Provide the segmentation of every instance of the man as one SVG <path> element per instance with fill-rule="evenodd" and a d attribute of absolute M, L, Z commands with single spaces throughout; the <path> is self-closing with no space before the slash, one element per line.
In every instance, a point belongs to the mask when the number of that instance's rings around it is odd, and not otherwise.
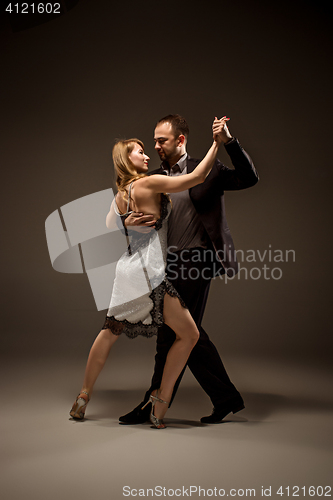
<path fill-rule="evenodd" d="M 224 190 L 235 190 L 248 188 L 258 182 L 258 175 L 251 159 L 240 145 L 237 139 L 233 138 L 225 124 L 223 131 L 223 142 L 235 169 L 230 169 L 217 160 L 205 182 L 183 192 L 171 194 L 172 210 L 169 220 L 168 241 L 167 276 L 177 290 L 187 306 L 199 329 L 200 337 L 190 355 L 187 365 L 201 386 L 209 396 L 213 404 L 213 411 L 211 415 L 201 418 L 201 423 L 218 423 L 230 412 L 236 413 L 244 408 L 243 398 L 229 379 L 217 350 L 201 325 L 211 280 L 215 276 L 225 273 L 229 276 L 234 276 L 238 271 L 232 238 L 226 221 L 224 205 Z M 185 119 L 179 115 L 168 115 L 157 122 L 154 135 L 155 148 L 162 161 L 161 167 L 150 174 L 165 174 L 170 176 L 183 175 L 192 171 L 200 161 L 192 158 L 185 152 L 189 130 Z M 120 422 L 129 424 L 142 423 L 149 419 L 150 404 L 144 410 L 140 409 L 147 401 L 152 390 L 159 388 L 167 353 L 175 338 L 175 333 L 165 324 L 158 333 L 154 372 L 150 387 L 141 403 L 131 412 L 119 418 Z M 133 213 L 122 221 L 126 229 L 132 226 L 148 226 L 154 224 L 151 216 Z M 176 392 L 185 369 L 185 367 L 175 386 L 173 398 Z"/>

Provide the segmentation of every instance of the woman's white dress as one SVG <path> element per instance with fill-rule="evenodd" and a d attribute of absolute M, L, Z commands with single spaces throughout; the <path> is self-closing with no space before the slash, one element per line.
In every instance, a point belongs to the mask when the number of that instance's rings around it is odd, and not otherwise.
<path fill-rule="evenodd" d="M 187 307 L 173 286 L 168 280 L 165 273 L 167 248 L 167 232 L 168 220 L 171 210 L 170 198 L 166 194 L 161 194 L 161 217 L 156 221 L 155 228 L 148 233 L 132 232 L 127 251 L 121 256 L 117 264 L 115 277 L 110 305 L 102 329 L 110 328 L 113 333 L 117 335 L 124 333 L 130 338 L 134 338 L 139 335 L 150 337 L 157 334 L 159 328 L 163 323 L 163 304 L 165 292 L 178 298 L 182 306 Z M 131 191 L 132 183 L 129 188 L 129 200 Z M 128 201 L 127 214 L 129 209 Z"/>

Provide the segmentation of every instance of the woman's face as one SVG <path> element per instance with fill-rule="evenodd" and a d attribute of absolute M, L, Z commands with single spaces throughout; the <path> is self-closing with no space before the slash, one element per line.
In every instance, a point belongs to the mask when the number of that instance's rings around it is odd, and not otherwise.
<path fill-rule="evenodd" d="M 150 159 L 144 152 L 143 148 L 137 143 L 135 143 L 132 151 L 129 155 L 129 158 L 134 166 L 138 173 L 143 173 L 147 172 L 148 168 L 148 160 Z"/>

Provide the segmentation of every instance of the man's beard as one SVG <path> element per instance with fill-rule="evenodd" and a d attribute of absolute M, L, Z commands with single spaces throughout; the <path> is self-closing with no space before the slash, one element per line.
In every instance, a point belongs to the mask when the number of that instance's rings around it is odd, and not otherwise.
<path fill-rule="evenodd" d="M 170 160 L 171 158 L 172 160 L 172 155 L 168 154 L 164 152 L 160 152 L 162 153 L 159 153 L 160 159 L 163 161 L 169 162 Z"/>
<path fill-rule="evenodd" d="M 168 161 L 167 156 L 164 152 L 159 152 L 161 153 L 158 153 L 161 160 L 164 161 Z"/>

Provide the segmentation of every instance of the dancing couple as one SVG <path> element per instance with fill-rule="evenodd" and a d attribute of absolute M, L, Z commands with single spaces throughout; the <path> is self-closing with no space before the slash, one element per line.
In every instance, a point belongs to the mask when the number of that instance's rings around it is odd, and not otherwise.
<path fill-rule="evenodd" d="M 143 143 L 136 138 L 117 142 L 112 151 L 118 191 L 106 219 L 108 228 L 121 224 L 128 238 L 128 249 L 118 261 L 110 305 L 104 324 L 90 351 L 81 390 L 70 412 L 71 418 L 83 419 L 95 383 L 113 345 L 122 332 L 132 338 L 139 335 L 148 336 L 157 335 L 157 350 L 152 383 L 143 400 L 134 410 L 119 418 L 120 422 L 129 424 L 142 423 L 149 419 L 155 428 L 165 428 L 163 418 L 172 401 L 187 364 L 213 402 L 213 414 L 200 420 L 205 423 L 219 422 L 231 411 L 235 412 L 244 408 L 243 399 L 228 377 L 218 352 L 201 325 L 211 279 L 216 273 L 234 275 L 238 269 L 231 237 L 225 218 L 224 207 L 224 189 L 244 189 L 258 182 L 258 175 L 250 158 L 229 131 L 227 125 L 229 118 L 213 119 L 213 143 L 202 161 L 187 156 L 186 147 L 189 130 L 185 119 L 178 115 L 168 115 L 157 123 L 155 130 L 155 147 L 162 161 L 161 168 L 147 175 L 149 157 L 145 154 Z M 223 142 L 235 169 L 229 169 L 216 159 L 218 151 Z M 179 270 L 186 262 L 187 270 L 197 269 L 195 281 L 175 270 L 175 259 Z M 208 267 L 204 252 L 212 250 L 215 257 L 209 274 L 201 272 Z M 202 261 L 193 258 L 196 251 L 203 255 Z M 183 250 L 187 251 L 186 259 L 182 259 Z M 172 248 L 174 252 L 167 254 L 168 248 Z"/>

